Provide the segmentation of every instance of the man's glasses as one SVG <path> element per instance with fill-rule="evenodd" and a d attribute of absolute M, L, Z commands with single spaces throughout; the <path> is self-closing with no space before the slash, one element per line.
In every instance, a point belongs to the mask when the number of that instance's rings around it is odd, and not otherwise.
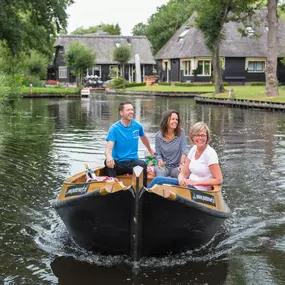
<path fill-rule="evenodd" d="M 205 138 L 208 136 L 204 134 L 197 134 L 195 135 L 194 136 L 194 137 Z"/>

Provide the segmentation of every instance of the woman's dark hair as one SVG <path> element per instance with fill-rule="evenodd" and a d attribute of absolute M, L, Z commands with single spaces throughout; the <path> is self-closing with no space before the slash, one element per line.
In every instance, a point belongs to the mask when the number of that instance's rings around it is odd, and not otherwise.
<path fill-rule="evenodd" d="M 181 134 L 180 120 L 180 116 L 178 112 L 174 110 L 168 110 L 163 113 L 162 118 L 160 124 L 160 130 L 163 136 L 167 133 L 168 127 L 168 123 L 173 113 L 177 114 L 178 118 L 178 124 L 174 132 L 176 136 L 180 136 Z"/>

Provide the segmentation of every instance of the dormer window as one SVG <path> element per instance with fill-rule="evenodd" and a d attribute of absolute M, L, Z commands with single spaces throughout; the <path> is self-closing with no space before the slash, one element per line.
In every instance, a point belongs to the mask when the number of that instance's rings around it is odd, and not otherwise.
<path fill-rule="evenodd" d="M 254 36 L 255 33 L 253 28 L 249 26 L 250 27 L 246 27 L 247 35 L 250 37 Z"/>
<path fill-rule="evenodd" d="M 186 28 L 179 36 L 179 41 L 182 40 L 183 40 L 183 39 L 188 32 L 189 30 L 189 28 Z"/>

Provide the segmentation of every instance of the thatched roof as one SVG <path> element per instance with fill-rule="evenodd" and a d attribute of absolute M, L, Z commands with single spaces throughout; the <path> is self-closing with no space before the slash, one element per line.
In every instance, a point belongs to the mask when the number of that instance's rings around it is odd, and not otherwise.
<path fill-rule="evenodd" d="M 91 34 L 87 35 L 60 35 L 56 41 L 54 45 L 55 47 L 63 45 L 65 52 L 69 44 L 69 43 L 78 41 L 79 42 L 86 45 L 86 46 L 96 53 L 96 64 L 118 64 L 113 59 L 113 52 L 116 47 L 116 43 L 128 45 L 132 48 L 132 57 L 129 63 L 134 64 L 135 62 L 135 54 L 139 54 L 141 64 L 156 64 L 151 50 L 151 44 L 145 36 L 123 36 L 117 35 L 95 34 Z"/>
<path fill-rule="evenodd" d="M 260 22 L 258 26 L 253 23 L 256 21 L 252 21 L 250 25 L 256 34 L 262 35 L 258 37 L 246 36 L 242 36 L 238 29 L 243 28 L 243 24 L 234 22 L 225 23 L 225 39 L 220 46 L 220 57 L 267 57 L 267 32 L 268 34 L 266 19 L 267 10 L 263 9 L 256 12 L 255 19 L 259 19 Z M 159 51 L 156 55 L 155 59 L 187 58 L 196 57 L 205 57 L 212 56 L 205 44 L 203 36 L 200 30 L 194 27 L 195 14 L 188 19 L 188 20 L 170 39 Z M 278 57 L 284 57 L 285 33 L 285 22 L 281 19 L 279 19 L 278 34 Z M 179 40 L 180 34 L 188 28 L 189 30 L 182 40 Z"/>

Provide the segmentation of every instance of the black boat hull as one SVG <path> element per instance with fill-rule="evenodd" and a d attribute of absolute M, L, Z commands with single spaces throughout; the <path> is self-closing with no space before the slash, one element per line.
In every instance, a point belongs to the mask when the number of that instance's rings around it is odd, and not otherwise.
<path fill-rule="evenodd" d="M 226 218 L 230 216 L 230 212 L 222 212 L 215 209 L 208 208 L 201 204 L 178 195 L 175 201 L 166 199 L 154 193 L 150 193 L 144 189 L 140 191 L 139 200 L 139 207 L 135 209 L 135 190 L 130 186 L 128 189 L 108 194 L 109 195 L 101 195 L 99 190 L 61 201 L 55 201 L 53 205 L 55 209 L 65 224 L 69 232 L 77 244 L 85 249 L 104 254 L 125 254 L 133 256 L 135 246 L 136 254 L 136 259 L 145 256 L 160 255 L 172 253 L 177 253 L 200 247 L 210 241 L 218 230 Z"/>

